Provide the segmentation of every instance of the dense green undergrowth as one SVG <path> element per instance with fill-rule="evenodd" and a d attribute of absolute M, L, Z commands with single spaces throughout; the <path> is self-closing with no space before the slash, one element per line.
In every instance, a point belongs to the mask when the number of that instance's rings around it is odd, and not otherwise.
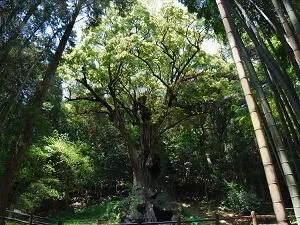
<path fill-rule="evenodd" d="M 125 199 L 115 199 L 109 201 L 98 204 L 87 206 L 81 208 L 77 208 L 71 209 L 60 214 L 52 221 L 62 220 L 64 225 L 73 225 L 96 224 L 106 224 L 119 223 L 120 221 L 122 206 L 123 208 Z M 183 208 L 182 213 L 182 220 L 191 221 L 198 220 L 209 216 L 214 214 L 215 210 L 217 210 L 217 206 L 214 204 L 205 203 L 201 204 L 193 203 L 190 204 L 186 203 L 181 203 Z M 199 224 L 210 224 L 206 222 L 197 223 L 192 223 L 192 225 Z"/>
<path fill-rule="evenodd" d="M 119 221 L 120 216 L 120 212 L 119 208 L 120 200 L 111 200 L 111 201 L 79 208 L 74 208 L 64 212 L 60 213 L 55 219 L 56 221 L 60 220 L 63 221 L 63 225 L 76 225 L 104 223 L 118 223 Z"/>
<path fill-rule="evenodd" d="M 124 200 L 125 199 L 114 199 L 102 203 L 77 207 L 68 210 L 60 213 L 56 216 L 52 218 L 51 223 L 56 225 L 60 221 L 62 221 L 64 225 L 87 225 L 110 224 L 115 224 L 120 223 L 121 212 Z M 235 214 L 229 211 L 224 207 L 218 205 L 222 204 L 215 201 L 193 201 L 188 203 L 179 203 L 182 207 L 182 220 L 189 221 L 196 221 L 205 218 L 214 216 L 216 212 L 217 213 L 223 216 L 231 216 Z M 191 222 L 190 225 L 207 225 L 212 224 L 215 222 L 207 221 L 202 221 L 200 222 Z M 20 223 L 10 222 L 6 225 L 17 225 Z M 291 221 L 291 224 L 296 224 L 295 221 Z"/>

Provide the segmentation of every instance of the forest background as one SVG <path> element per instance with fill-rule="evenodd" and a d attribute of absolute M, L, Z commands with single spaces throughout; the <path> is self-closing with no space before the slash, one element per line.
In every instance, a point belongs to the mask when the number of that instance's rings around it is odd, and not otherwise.
<path fill-rule="evenodd" d="M 27 2 L 8 0 L 0 2 L 0 63 L 1 67 L 0 86 L 0 215 L 4 217 L 6 207 L 45 215 L 56 216 L 64 212 L 82 213 L 99 206 L 98 217 L 104 217 L 110 221 L 153 221 L 174 218 L 180 214 L 191 215 L 185 206 L 196 205 L 198 211 L 208 212 L 204 208 L 246 214 L 253 210 L 261 212 L 275 212 L 278 221 L 285 221 L 286 217 L 284 210 L 286 206 L 293 207 L 298 225 L 300 220 L 299 170 L 300 160 L 300 103 L 299 99 L 300 57 L 299 39 L 300 35 L 299 20 L 300 6 L 296 1 L 216 1 L 184 0 L 179 3 L 170 1 L 157 7 L 150 1 L 142 3 L 132 0 L 100 1 L 78 0 L 62 1 L 32 0 Z M 220 43 L 216 54 L 204 51 L 203 46 L 210 41 Z"/>

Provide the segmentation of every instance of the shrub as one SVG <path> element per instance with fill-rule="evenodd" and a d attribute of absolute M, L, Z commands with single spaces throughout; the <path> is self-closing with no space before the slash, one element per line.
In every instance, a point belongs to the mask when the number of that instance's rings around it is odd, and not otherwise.
<path fill-rule="evenodd" d="M 222 205 L 235 212 L 240 213 L 249 213 L 259 207 L 259 201 L 255 193 L 251 191 L 248 191 L 243 187 L 234 183 L 228 183 L 228 190 L 227 195 L 225 199 L 222 203 Z"/>

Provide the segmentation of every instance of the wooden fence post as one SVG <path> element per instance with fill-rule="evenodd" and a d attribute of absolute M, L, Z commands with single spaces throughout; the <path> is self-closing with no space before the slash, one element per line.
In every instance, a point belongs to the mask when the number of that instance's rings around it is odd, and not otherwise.
<path fill-rule="evenodd" d="M 215 224 L 217 225 L 221 224 L 219 222 L 219 216 L 217 212 L 215 214 Z"/>
<path fill-rule="evenodd" d="M 178 220 L 178 225 L 181 225 L 181 215 L 179 215 Z"/>
<path fill-rule="evenodd" d="M 33 223 L 33 213 L 30 213 L 29 220 L 29 225 L 32 225 Z"/>
<path fill-rule="evenodd" d="M 252 223 L 254 225 L 258 225 L 257 220 L 257 219 L 255 211 L 251 211 Z"/>

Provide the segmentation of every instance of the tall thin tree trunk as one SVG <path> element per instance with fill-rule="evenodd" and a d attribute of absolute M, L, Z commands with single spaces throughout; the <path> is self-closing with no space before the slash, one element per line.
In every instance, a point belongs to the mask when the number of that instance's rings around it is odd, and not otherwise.
<path fill-rule="evenodd" d="M 11 6 L 13 9 L 13 10 L 6 18 L 6 19 L 4 18 L 2 22 L 0 19 L 1 23 L 0 28 L 0 33 L 1 33 L 5 32 L 5 28 L 13 19 L 17 14 L 19 9 L 20 11 L 21 7 Z"/>
<path fill-rule="evenodd" d="M 21 80 L 7 97 L 7 100 L 2 102 L 0 105 L 0 130 L 3 130 L 7 121 L 7 119 L 11 111 L 15 105 L 18 99 L 20 94 L 24 87 L 30 76 L 32 76 L 32 73 L 38 64 L 38 60 L 39 61 L 41 57 L 37 56 L 35 60 L 32 63 L 30 68 L 24 74 L 25 76 L 21 78 L 23 80 Z M 45 46 L 44 44 L 44 48 L 42 52 L 40 52 L 40 55 L 43 55 L 50 48 L 52 41 L 50 38 Z M 35 33 L 38 30 L 35 30 L 34 35 Z M 55 37 L 56 33 L 54 33 Z"/>
<path fill-rule="evenodd" d="M 234 33 L 232 28 L 234 25 L 231 19 L 227 8 L 226 7 L 226 2 L 223 0 L 216 0 L 217 5 L 224 25 L 231 48 L 233 56 L 237 69 L 242 88 L 244 93 L 253 125 L 262 161 L 265 171 L 271 197 L 273 204 L 274 211 L 276 216 L 277 222 L 282 225 L 287 225 L 287 218 L 284 205 L 276 176 L 274 167 L 262 127 L 262 124 L 258 112 L 257 106 L 252 95 L 246 73 L 242 63 L 242 61 L 239 50 Z"/>
<path fill-rule="evenodd" d="M 42 55 L 51 47 L 52 39 L 49 39 L 47 43 L 47 44 L 44 45 L 44 47 L 43 51 L 39 53 L 39 57 L 38 55 L 35 60 L 32 62 L 31 66 L 27 71 L 22 74 L 26 75 L 20 79 L 23 79 L 18 83 L 17 83 L 15 88 L 12 91 L 7 97 L 7 100 L 3 101 L 0 105 L 0 130 L 3 130 L 7 121 L 7 119 L 11 111 L 15 105 L 18 99 L 20 94 L 29 78 L 36 67 Z M 33 32 L 33 36 L 36 33 L 37 29 Z M 53 36 L 57 36 L 55 32 Z M 26 43 L 24 43 L 23 46 L 26 46 Z"/>
<path fill-rule="evenodd" d="M 293 125 L 287 112 L 284 104 L 280 95 L 279 91 L 277 90 L 278 86 L 275 86 L 272 81 L 270 77 L 271 77 L 269 72 L 265 66 L 266 65 L 262 64 L 263 67 L 265 72 L 267 81 L 271 89 L 274 99 L 277 111 L 279 115 L 280 120 L 283 127 L 283 133 L 285 134 L 284 137 L 288 145 L 288 147 L 290 155 L 293 155 L 292 160 L 294 167 L 298 180 L 299 180 L 299 173 L 296 161 L 298 161 L 297 152 L 297 148 L 298 150 L 300 146 L 298 138 Z"/>
<path fill-rule="evenodd" d="M 293 9 L 289 0 L 282 0 L 286 10 L 290 18 L 292 24 L 295 30 L 296 36 L 298 39 L 298 44 L 300 41 L 300 23 Z"/>
<path fill-rule="evenodd" d="M 290 129 L 292 134 L 293 134 L 294 140 L 298 140 L 299 143 L 299 138 L 300 124 L 299 124 L 297 119 L 290 105 L 286 96 L 285 95 L 284 91 L 281 89 L 279 89 L 279 91 L 283 101 L 282 103 L 282 107 L 286 116 L 288 123 Z M 296 149 L 296 153 L 297 152 L 299 156 L 300 154 L 300 149 Z"/>
<path fill-rule="evenodd" d="M 262 107 L 268 127 L 275 145 L 277 154 L 284 176 L 292 202 L 295 214 L 298 222 L 300 222 L 300 201 L 299 188 L 296 182 L 295 177 L 293 172 L 287 155 L 287 151 L 282 141 L 282 138 L 278 130 L 270 108 L 261 86 L 255 72 L 254 68 L 251 63 L 248 62 L 249 59 L 246 54 L 246 62 L 250 70 L 251 78 L 256 89 L 260 97 Z M 250 20 L 247 15 L 245 11 L 239 3 L 235 0 L 235 2 L 247 21 Z M 240 41 L 242 45 L 242 41 L 240 40 Z"/>
<path fill-rule="evenodd" d="M 238 13 L 236 15 L 240 21 L 245 30 L 246 31 L 253 42 L 258 52 L 261 62 L 266 64 L 267 67 L 270 71 L 276 81 L 281 87 L 285 92 L 291 104 L 297 118 L 300 122 L 300 103 L 299 98 L 295 90 L 291 81 L 290 77 L 285 74 L 278 65 L 273 57 L 270 53 L 268 49 L 258 33 L 255 27 L 249 18 L 245 17 L 247 24 L 246 23 L 241 17 Z M 247 25 L 248 23 L 249 27 Z"/>
<path fill-rule="evenodd" d="M 274 6 L 281 23 L 284 29 L 288 39 L 290 45 L 293 50 L 295 57 L 296 60 L 300 68 L 300 49 L 296 39 L 289 25 L 287 20 L 284 15 L 283 11 L 278 1 L 276 0 L 272 0 L 272 2 Z"/>
<path fill-rule="evenodd" d="M 284 33 L 284 31 L 283 29 L 277 21 L 276 17 L 272 14 L 269 15 L 274 18 L 273 19 L 273 23 L 269 17 L 251 0 L 250 0 L 250 1 L 265 19 L 270 25 L 276 33 L 278 38 L 282 44 L 289 59 L 298 78 L 299 81 L 300 79 L 300 68 L 296 60 L 294 55 L 293 50 L 288 43 L 288 39 Z M 269 38 L 268 41 L 270 41 Z"/>
<path fill-rule="evenodd" d="M 14 41 L 18 38 L 21 33 L 22 30 L 29 20 L 36 10 L 38 6 L 41 2 L 41 0 L 38 0 L 35 4 L 31 5 L 23 20 L 16 30 L 14 31 L 12 35 L 8 40 L 4 46 L 3 49 L 0 49 L 3 52 L 0 58 L 0 62 L 3 63 L 2 61 L 5 61 L 7 56 L 12 48 L 13 44 Z"/>
<path fill-rule="evenodd" d="M 246 20 L 250 27 L 247 26 L 245 22 L 238 13 L 236 14 L 242 25 L 255 45 L 257 49 L 258 54 L 262 64 L 266 69 L 270 75 L 270 79 L 277 85 L 280 90 L 282 89 L 286 95 L 289 101 L 288 102 L 287 106 L 291 107 L 291 115 L 295 117 L 294 121 L 296 126 L 298 123 L 298 119 L 300 122 L 299 100 L 298 96 L 295 90 L 289 77 L 280 69 L 279 65 L 276 64 L 276 60 L 274 59 L 258 33 L 255 27 L 251 21 L 247 16 L 245 12 L 244 15 Z"/>
<path fill-rule="evenodd" d="M 290 119 L 290 128 L 294 128 L 295 131 L 297 131 L 296 133 L 299 139 L 300 126 L 299 121 L 292 108 L 292 107 L 289 102 L 284 90 L 280 88 L 279 87 L 280 96 L 281 94 L 284 105 L 286 108 L 286 114 Z"/>
<path fill-rule="evenodd" d="M 279 40 L 282 44 L 285 52 L 289 60 L 299 81 L 300 81 L 300 68 L 297 63 L 297 61 L 296 61 L 292 50 L 286 41 L 283 35 L 281 34 L 277 34 L 277 36 Z M 279 57 L 276 57 L 276 50 L 271 40 L 271 37 L 262 29 L 259 30 L 263 33 L 263 37 L 268 43 L 268 44 L 272 51 L 275 55 L 276 59 L 275 59 L 278 64 L 280 65 L 280 61 Z"/>
<path fill-rule="evenodd" d="M 42 81 L 40 85 L 37 89 L 32 99 L 29 104 L 30 105 L 30 109 L 25 116 L 24 122 L 17 141 L 13 147 L 10 159 L 5 169 L 1 184 L 0 191 L 0 225 L 6 224 L 3 218 L 2 218 L 5 213 L 6 208 L 9 206 L 8 197 L 10 189 L 16 177 L 16 175 L 22 163 L 23 158 L 27 149 L 30 145 L 31 140 L 33 132 L 35 125 L 35 119 L 39 116 L 42 105 L 46 97 L 48 91 L 50 87 L 56 71 L 60 60 L 75 23 L 77 17 L 84 2 L 84 0 L 80 0 L 77 4 L 72 15 L 58 46 L 55 53 L 52 58 L 46 70 Z"/>
<path fill-rule="evenodd" d="M 0 106 L 1 106 L 0 111 L 0 130 L 3 130 L 7 121 L 7 119 L 12 109 L 15 105 L 20 94 L 28 79 L 32 73 L 33 69 L 37 66 L 36 65 L 37 58 L 29 70 L 26 75 L 20 83 L 18 83 L 12 92 L 7 98 L 7 100 L 3 102 Z"/>

